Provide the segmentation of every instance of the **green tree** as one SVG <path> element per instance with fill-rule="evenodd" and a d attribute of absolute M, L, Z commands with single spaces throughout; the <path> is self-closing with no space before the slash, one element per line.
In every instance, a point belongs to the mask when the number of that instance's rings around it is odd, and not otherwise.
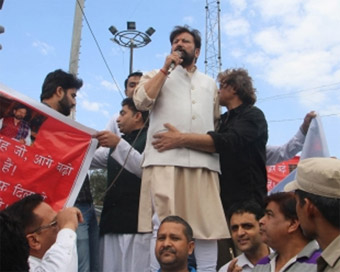
<path fill-rule="evenodd" d="M 103 204 L 104 193 L 106 189 L 107 171 L 105 170 L 99 169 L 101 170 L 95 170 L 91 172 L 90 177 L 90 183 L 93 200 L 95 205 L 102 206 Z"/>

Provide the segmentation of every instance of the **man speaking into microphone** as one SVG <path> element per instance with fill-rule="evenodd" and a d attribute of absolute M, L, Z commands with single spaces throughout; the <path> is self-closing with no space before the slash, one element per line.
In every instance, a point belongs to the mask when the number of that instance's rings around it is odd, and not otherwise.
<path fill-rule="evenodd" d="M 199 31 L 186 26 L 176 26 L 170 34 L 171 52 L 166 58 L 163 67 L 158 70 L 153 70 L 142 77 L 133 97 L 136 107 L 140 110 L 150 110 L 150 120 L 144 158 L 139 213 L 139 232 L 147 232 L 153 229 L 156 234 L 160 221 L 170 215 L 176 215 L 185 219 L 192 227 L 196 241 L 195 254 L 197 265 L 197 271 L 216 271 L 217 249 L 217 239 L 228 238 L 229 234 L 219 194 L 219 186 L 218 173 L 220 172 L 218 154 L 202 152 L 186 148 L 180 148 L 159 152 L 152 146 L 153 135 L 164 130 L 164 123 L 171 123 L 181 131 L 189 133 L 205 133 L 214 129 L 214 124 L 220 113 L 217 98 L 217 88 L 214 79 L 198 71 L 196 63 L 200 53 L 201 39 Z M 157 271 L 158 263 L 154 256 L 151 260 L 152 264 L 152 271 Z M 151 254 L 154 248 L 154 243 L 151 247 Z"/>

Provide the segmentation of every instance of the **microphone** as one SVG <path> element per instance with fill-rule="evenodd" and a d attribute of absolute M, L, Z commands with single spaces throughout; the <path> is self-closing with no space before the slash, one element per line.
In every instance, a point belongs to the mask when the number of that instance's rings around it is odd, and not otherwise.
<path fill-rule="evenodd" d="M 169 74 L 175 69 L 176 65 L 177 64 L 173 61 L 172 61 L 168 70 L 168 74 Z M 182 52 L 178 50 L 174 51 L 179 55 L 180 59 L 182 56 Z"/>

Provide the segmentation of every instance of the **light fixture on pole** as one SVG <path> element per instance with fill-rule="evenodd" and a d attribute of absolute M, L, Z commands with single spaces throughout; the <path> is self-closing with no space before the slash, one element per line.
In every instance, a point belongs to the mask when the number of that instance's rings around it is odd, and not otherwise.
<path fill-rule="evenodd" d="M 121 46 L 130 48 L 130 60 L 129 73 L 131 74 L 133 71 L 133 50 L 134 48 L 138 48 L 146 46 L 147 44 L 151 42 L 151 36 L 155 32 L 154 28 L 150 27 L 144 32 L 143 32 L 136 30 L 136 23 L 134 22 L 129 21 L 128 23 L 127 21 L 127 30 L 119 31 L 116 27 L 112 26 L 109 27 L 109 30 L 114 36 L 111 40 Z"/>

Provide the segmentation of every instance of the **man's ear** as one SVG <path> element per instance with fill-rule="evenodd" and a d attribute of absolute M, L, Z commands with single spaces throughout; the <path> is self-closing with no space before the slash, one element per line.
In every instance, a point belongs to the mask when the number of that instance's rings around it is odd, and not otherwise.
<path fill-rule="evenodd" d="M 59 85 L 56 89 L 56 92 L 55 93 L 57 97 L 61 99 L 65 94 L 64 89 L 60 86 Z"/>
<path fill-rule="evenodd" d="M 313 218 L 318 214 L 316 213 L 320 213 L 320 212 L 312 202 L 307 198 L 304 199 L 305 203 L 305 210 L 307 214 L 308 218 Z"/>
<path fill-rule="evenodd" d="M 27 234 L 26 237 L 27 240 L 30 248 L 31 250 L 38 251 L 41 249 L 41 244 L 39 238 L 35 233 L 30 233 L 32 234 Z"/>
<path fill-rule="evenodd" d="M 195 246 L 194 241 L 190 241 L 188 245 L 188 254 L 191 255 L 193 253 L 194 249 Z"/>
<path fill-rule="evenodd" d="M 134 116 L 137 122 L 143 122 L 143 120 L 142 113 L 140 112 L 136 112 Z"/>
<path fill-rule="evenodd" d="M 297 219 L 293 219 L 289 220 L 291 221 L 288 227 L 288 233 L 291 233 L 295 231 L 299 228 L 300 224 L 299 220 Z"/>

